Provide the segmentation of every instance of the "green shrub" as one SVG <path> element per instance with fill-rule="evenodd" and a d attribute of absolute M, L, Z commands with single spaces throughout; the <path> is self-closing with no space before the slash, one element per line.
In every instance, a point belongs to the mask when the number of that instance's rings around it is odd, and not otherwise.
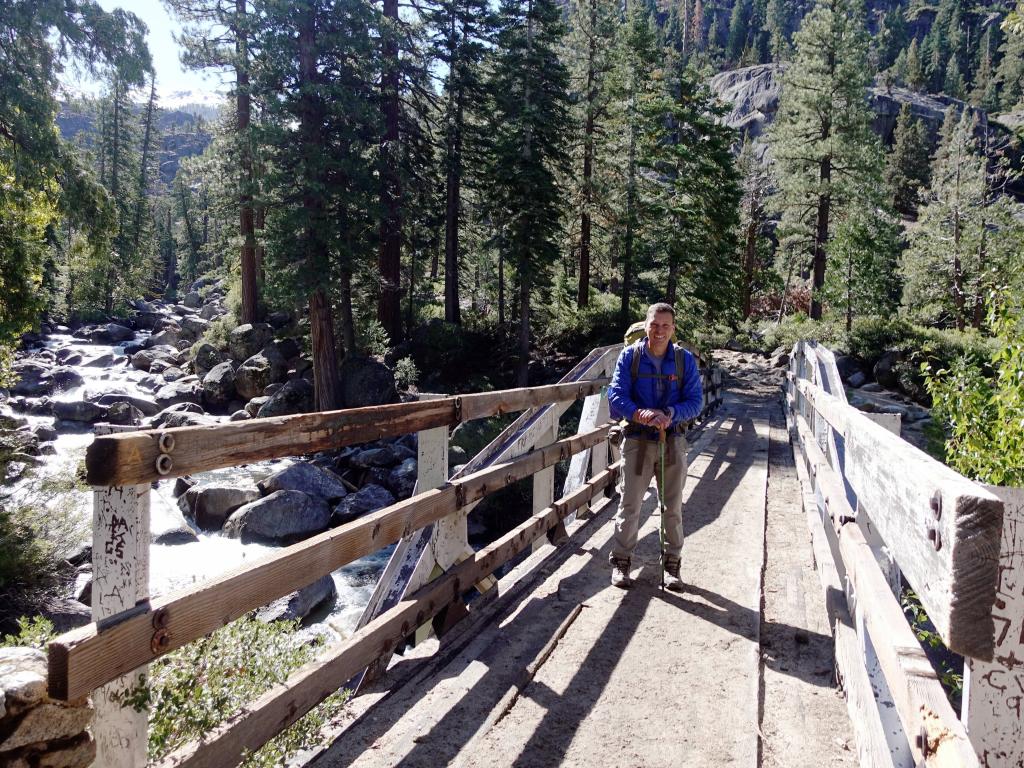
<path fill-rule="evenodd" d="M 5 635 L 0 643 L 0 647 L 16 646 L 21 647 L 30 647 L 45 650 L 46 644 L 56 636 L 53 623 L 49 620 L 41 616 L 28 617 L 24 615 L 17 620 L 18 633 L 14 635 Z"/>
<path fill-rule="evenodd" d="M 947 439 L 944 446 L 945 462 L 969 478 L 996 485 L 1024 486 L 1024 327 L 1020 324 L 1020 307 L 998 303 L 997 295 L 992 296 L 989 324 L 997 339 L 988 359 L 991 373 L 969 355 L 958 357 L 947 368 L 938 368 L 928 363 L 922 364 L 922 374 L 933 401 L 933 417 L 944 426 Z"/>
<path fill-rule="evenodd" d="M 627 328 L 621 326 L 620 299 L 612 294 L 593 292 L 587 306 L 579 308 L 573 303 L 552 308 L 547 324 L 541 334 L 539 341 L 541 345 L 581 356 L 595 347 L 620 342 Z M 643 319 L 645 308 L 638 308 L 635 314 L 635 320 Z"/>
<path fill-rule="evenodd" d="M 75 511 L 71 496 L 65 494 L 42 490 L 16 504 L 0 499 L 0 631 L 13 631 L 17 617 L 37 614 L 48 599 L 60 594 L 74 572 L 66 558 L 86 540 L 88 535 L 88 521 Z"/>
<path fill-rule="evenodd" d="M 254 619 L 250 614 L 201 639 L 168 653 L 149 666 L 149 680 L 129 692 L 124 705 L 149 709 L 149 758 L 154 761 L 205 735 L 316 656 L 323 644 L 322 638 L 310 643 L 297 633 L 297 623 L 281 622 L 267 623 Z M 348 693 L 332 695 L 302 718 L 243 761 L 243 766 L 270 766 L 283 764 L 296 751 L 318 744 L 323 726 L 339 713 L 348 697 Z"/>
<path fill-rule="evenodd" d="M 208 343 L 220 350 L 228 350 L 229 335 L 239 324 L 234 314 L 230 312 L 220 317 L 212 320 L 200 339 L 194 344 L 191 350 L 193 356 L 196 349 L 203 343 Z"/>
<path fill-rule="evenodd" d="M 385 357 L 391 345 L 390 337 L 384 327 L 376 318 L 368 319 L 364 324 L 357 324 L 358 346 L 367 354 L 379 357 Z"/>
<path fill-rule="evenodd" d="M 419 376 L 419 371 L 412 358 L 407 356 L 397 360 L 394 366 L 394 373 L 397 386 L 401 389 L 407 390 L 415 386 Z"/>

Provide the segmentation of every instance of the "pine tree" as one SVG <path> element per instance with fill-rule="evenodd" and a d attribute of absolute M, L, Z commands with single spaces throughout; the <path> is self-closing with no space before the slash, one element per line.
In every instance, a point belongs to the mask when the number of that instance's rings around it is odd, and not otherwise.
<path fill-rule="evenodd" d="M 766 25 L 770 41 L 771 56 L 776 61 L 781 61 L 789 58 L 791 46 L 789 33 L 790 17 L 790 7 L 789 0 L 768 0 L 766 12 L 767 18 Z"/>
<path fill-rule="evenodd" d="M 570 6 L 570 31 L 566 40 L 566 57 L 570 63 L 570 90 L 578 95 L 573 108 L 575 124 L 582 126 L 582 138 L 573 156 L 569 182 L 573 212 L 579 219 L 577 307 L 584 307 L 589 303 L 594 214 L 602 205 L 602 188 L 595 173 L 595 165 L 604 165 L 607 142 L 602 140 L 610 109 L 610 93 L 607 81 L 612 65 L 611 49 L 617 25 L 617 7 L 606 0 L 578 0 Z"/>
<path fill-rule="evenodd" d="M 852 203 L 860 195 L 876 191 L 875 173 L 880 161 L 880 150 L 871 130 L 865 94 L 870 72 L 867 62 L 867 41 L 860 6 L 849 0 L 820 0 L 804 20 L 795 38 L 795 56 L 784 76 L 778 116 L 772 134 L 783 215 L 782 230 L 797 254 L 807 254 L 813 269 L 811 317 L 818 319 L 823 315 L 819 292 L 825 282 L 830 225 L 836 213 Z"/>
<path fill-rule="evenodd" d="M 735 63 L 739 62 L 744 51 L 748 39 L 749 11 L 745 0 L 734 0 L 732 11 L 730 17 L 726 55 L 728 61 Z"/>
<path fill-rule="evenodd" d="M 768 217 L 767 205 L 772 183 L 769 172 L 762 162 L 753 143 L 746 136 L 737 162 L 743 196 L 739 208 L 740 222 L 738 226 L 741 255 L 742 273 L 740 291 L 741 317 L 747 320 L 752 314 L 754 297 L 763 281 L 763 275 L 768 269 L 769 241 L 763 233 Z"/>
<path fill-rule="evenodd" d="M 566 138 L 568 131 L 568 73 L 557 55 L 564 31 L 558 6 L 551 0 L 502 0 L 499 12 L 498 44 L 488 89 L 494 101 L 489 124 L 492 144 L 490 164 L 487 173 L 487 206 L 497 230 L 494 240 L 504 260 L 515 267 L 518 282 L 519 344 L 518 384 L 527 386 L 530 349 L 531 294 L 546 284 L 548 271 L 558 256 L 558 237 L 563 196 L 557 179 L 567 170 Z"/>
<path fill-rule="evenodd" d="M 966 84 L 960 70 L 959 62 L 955 56 L 951 56 L 947 64 L 945 71 L 945 78 L 942 91 L 947 95 L 959 99 L 965 98 Z"/>
<path fill-rule="evenodd" d="M 926 128 L 923 123 L 912 115 L 908 104 L 904 104 L 901 108 L 894 131 L 892 148 L 887 159 L 887 174 L 892 190 L 894 208 L 905 216 L 916 217 L 920 191 L 927 188 L 930 172 L 930 162 L 929 141 Z"/>
<path fill-rule="evenodd" d="M 874 51 L 875 67 L 878 71 L 886 70 L 894 65 L 899 55 L 907 45 L 908 35 L 902 7 L 896 5 L 886 11 L 882 17 L 876 37 L 877 43 Z"/>
<path fill-rule="evenodd" d="M 1011 111 L 1024 106 L 1024 31 L 1015 31 L 1011 26 L 1007 31 L 1006 38 L 1000 48 L 1002 58 L 997 69 L 996 76 L 999 92 L 999 107 L 1005 111 Z"/>
<path fill-rule="evenodd" d="M 914 39 L 907 50 L 906 59 L 906 77 L 905 82 L 906 86 L 912 90 L 920 92 L 924 90 L 926 85 L 925 75 L 917 41 L 918 40 Z"/>
<path fill-rule="evenodd" d="M 988 111 L 996 111 L 998 107 L 998 95 L 992 55 L 993 49 L 993 43 L 992 38 L 993 28 L 989 27 L 981 39 L 978 64 L 974 77 L 974 87 L 970 95 L 971 103 Z"/>

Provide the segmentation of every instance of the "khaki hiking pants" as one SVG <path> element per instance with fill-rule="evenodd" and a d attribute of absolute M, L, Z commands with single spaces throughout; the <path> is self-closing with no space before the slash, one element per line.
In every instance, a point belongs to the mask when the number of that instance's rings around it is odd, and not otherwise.
<path fill-rule="evenodd" d="M 615 531 L 611 558 L 626 559 L 631 557 L 637 541 L 641 503 L 652 477 L 657 477 L 659 473 L 659 447 L 657 441 L 647 441 L 637 438 L 624 438 L 622 449 L 624 464 L 619 487 L 620 503 L 614 519 Z M 687 440 L 681 435 L 668 436 L 665 448 L 665 533 L 667 557 L 679 558 L 683 546 L 682 495 L 687 473 Z"/>

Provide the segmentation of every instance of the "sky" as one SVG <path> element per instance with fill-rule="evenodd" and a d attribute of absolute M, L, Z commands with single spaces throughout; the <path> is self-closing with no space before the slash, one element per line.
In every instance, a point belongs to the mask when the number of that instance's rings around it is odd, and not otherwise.
<path fill-rule="evenodd" d="M 179 60 L 180 49 L 172 35 L 180 32 L 181 27 L 173 15 L 169 13 L 160 0 L 98 0 L 100 6 L 108 11 L 119 8 L 132 12 L 144 22 L 148 29 L 147 42 L 151 53 L 156 74 L 157 92 L 161 106 L 167 107 L 192 102 L 215 103 L 217 99 L 216 92 L 222 89 L 219 75 L 213 72 L 191 71 L 183 69 Z M 78 78 L 69 73 L 64 83 L 73 90 L 95 95 L 99 90 L 99 84 Z"/>

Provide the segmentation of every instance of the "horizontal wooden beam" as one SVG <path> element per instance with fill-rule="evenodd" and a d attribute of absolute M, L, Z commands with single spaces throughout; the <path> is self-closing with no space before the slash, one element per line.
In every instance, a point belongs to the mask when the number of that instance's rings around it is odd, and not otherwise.
<path fill-rule="evenodd" d="M 936 673 L 906 619 L 858 525 L 851 522 L 838 528 L 838 546 L 846 576 L 852 586 L 857 609 L 862 613 L 878 659 L 915 759 L 921 765 L 937 768 L 976 768 L 978 762 L 963 725 L 950 705 Z M 827 499 L 828 514 L 834 519 L 853 518 L 853 512 L 843 493 Z M 816 463 L 815 485 L 827 479 L 832 487 L 840 481 L 828 464 Z M 802 449 L 815 445 L 809 426 L 800 415 L 796 419 Z M 816 461 L 808 454 L 809 461 Z"/>
<path fill-rule="evenodd" d="M 991 660 L 994 648 L 994 624 L 991 612 L 996 592 L 1003 503 L 994 495 L 887 431 L 856 409 L 802 380 L 794 381 L 802 396 L 844 441 L 846 478 L 900 567 L 947 646 L 959 654 Z"/>
<path fill-rule="evenodd" d="M 197 427 L 146 430 L 99 436 L 88 446 L 86 454 L 86 481 L 93 486 L 137 485 L 168 478 L 275 458 L 306 454 L 401 435 L 469 420 L 519 411 L 549 403 L 578 399 L 600 391 L 608 382 L 607 378 L 579 382 L 465 395 L 418 402 L 258 419 Z"/>
<path fill-rule="evenodd" d="M 306 665 L 198 742 L 187 745 L 158 763 L 159 768 L 219 768 L 237 764 L 243 755 L 254 750 L 295 722 L 380 656 L 391 652 L 404 637 L 427 621 L 474 584 L 519 553 L 527 550 L 533 541 L 546 533 L 568 514 L 614 482 L 618 469 L 617 465 L 600 473 L 579 490 L 534 516 L 378 617 L 359 630 L 346 642 Z"/>
<path fill-rule="evenodd" d="M 611 424 L 607 424 L 563 440 L 416 496 L 276 552 L 251 565 L 239 568 L 198 586 L 161 597 L 112 619 L 113 625 L 91 623 L 60 636 L 49 644 L 49 688 L 52 699 L 72 700 L 88 694 L 101 685 L 217 629 L 253 609 L 292 592 L 333 571 L 396 541 L 413 531 L 453 513 L 488 494 L 604 441 Z"/>

